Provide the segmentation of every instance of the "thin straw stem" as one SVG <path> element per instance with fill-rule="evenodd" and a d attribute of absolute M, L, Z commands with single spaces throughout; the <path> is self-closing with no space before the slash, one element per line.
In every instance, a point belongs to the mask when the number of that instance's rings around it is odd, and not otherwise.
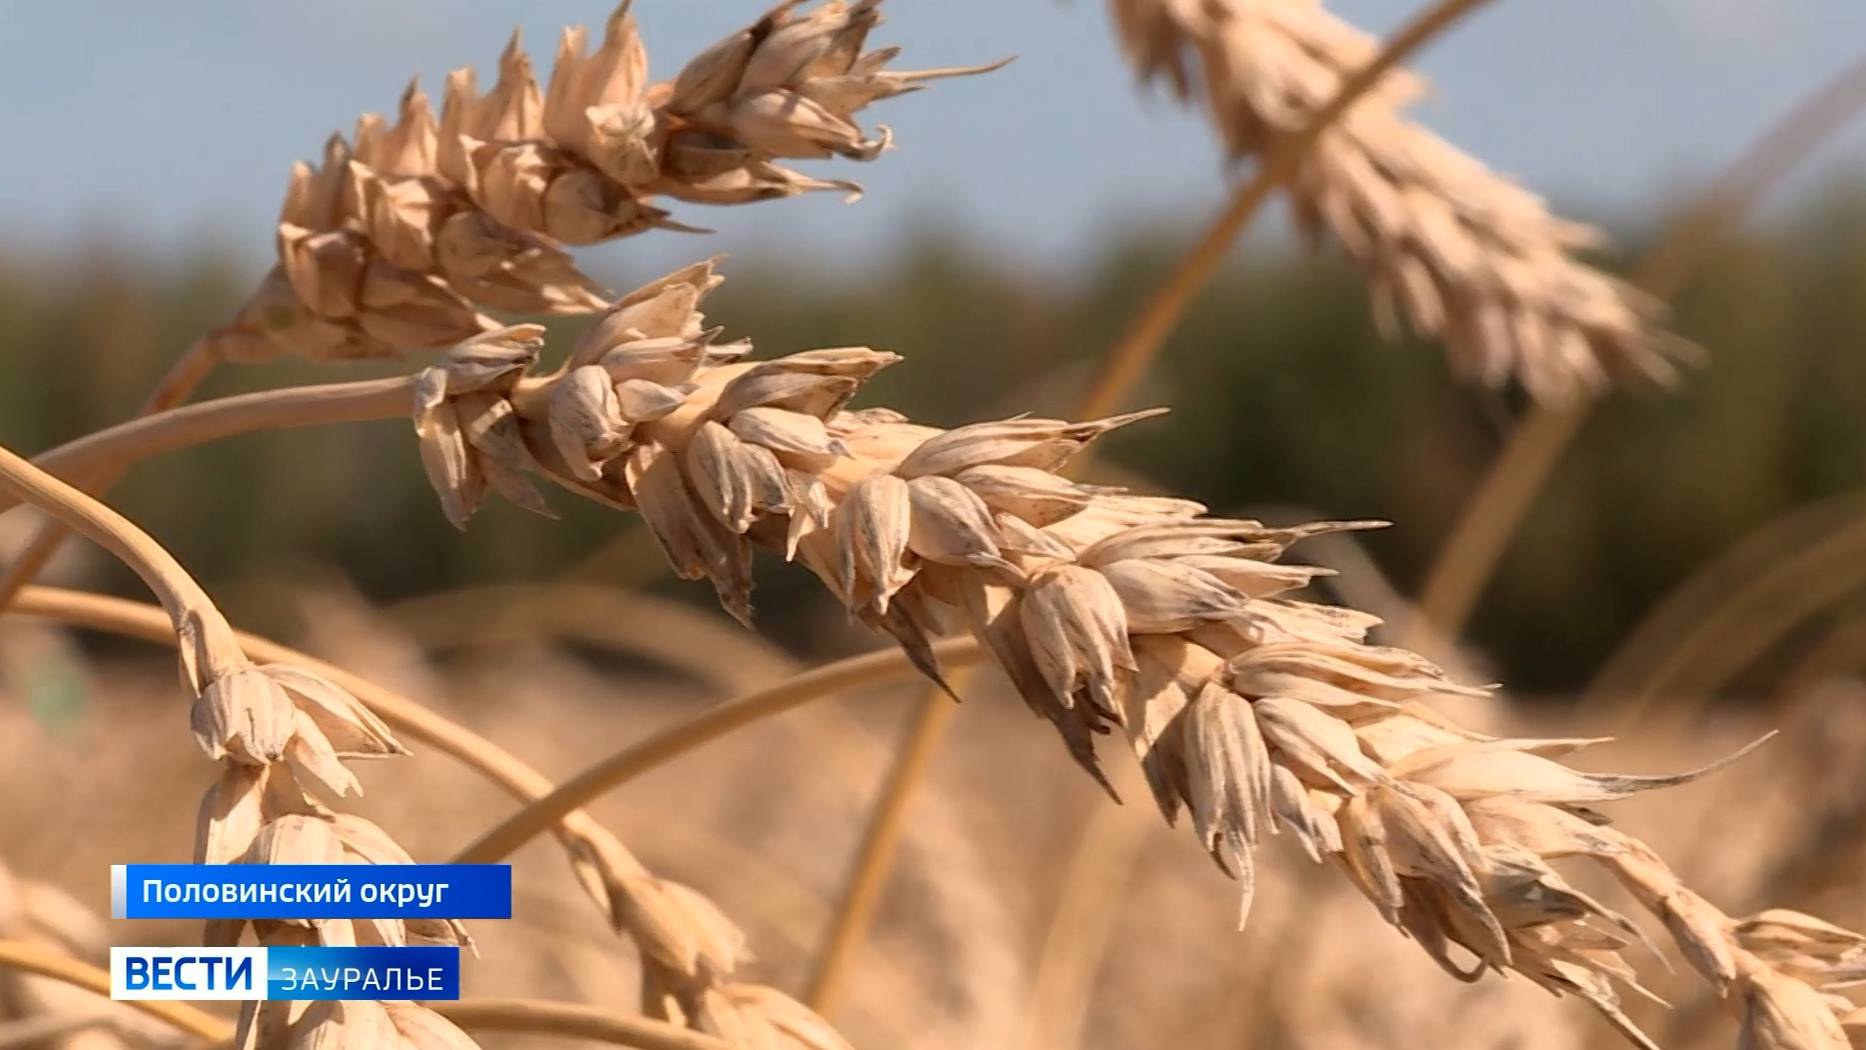
<path fill-rule="evenodd" d="M 1777 565 L 1733 594 L 1723 596 L 1717 607 L 1663 653 L 1650 673 L 1619 695 L 1623 720 L 1630 725 L 1645 715 L 1654 703 L 1666 696 L 1688 695 L 1704 699 L 1716 695 L 1725 684 L 1787 631 L 1827 605 L 1866 586 L 1866 518 L 1859 518 Z"/>
<path fill-rule="evenodd" d="M 1417 617 L 1404 644 L 1421 649 L 1442 648 L 1444 640 L 1456 638 L 1468 620 L 1509 543 L 1589 414 L 1588 404 L 1562 407 L 1539 405 L 1496 458 L 1446 538 L 1422 588 Z M 1762 135 L 1711 186 L 1701 199 L 1645 255 L 1631 283 L 1659 300 L 1669 300 L 1689 281 L 1713 244 L 1801 159 L 1827 138 L 1866 102 L 1866 58 L 1861 59 L 1791 109 Z"/>
<path fill-rule="evenodd" d="M 1652 679 L 1672 646 L 1703 624 L 1706 610 L 1730 606 L 1730 598 L 1769 574 L 1782 560 L 1784 551 L 1804 551 L 1856 518 L 1866 517 L 1866 492 L 1854 491 L 1802 506 L 1776 517 L 1691 574 L 1650 608 L 1596 673 L 1579 700 L 1582 711 L 1616 702 L 1623 694 Z"/>
<path fill-rule="evenodd" d="M 1418 16 L 1385 44 L 1380 53 L 1341 85 L 1335 95 L 1298 130 L 1277 140 L 1255 172 L 1146 302 L 1106 356 L 1076 408 L 1076 418 L 1092 418 L 1115 413 L 1154 362 L 1191 303 L 1209 283 L 1239 235 L 1276 188 L 1299 172 L 1301 162 L 1320 137 L 1389 71 L 1460 18 L 1488 0 L 1442 0 Z M 890 871 L 907 809 L 951 723 L 939 690 L 929 689 L 921 702 L 921 714 L 899 752 L 868 821 L 836 917 L 813 972 L 806 998 L 821 1012 L 833 1006 L 855 947 L 864 939 L 874 905 Z"/>
<path fill-rule="evenodd" d="M 959 705 L 938 689 L 927 689 L 919 699 L 913 720 L 907 728 L 850 866 L 850 874 L 804 992 L 803 1001 L 820 1015 L 827 1016 L 841 1000 L 851 963 L 870 926 L 906 826 L 904 817 L 913 794 L 924 779 Z M 963 677 L 948 678 L 956 690 L 964 685 Z"/>
<path fill-rule="evenodd" d="M 479 837 L 456 855 L 453 863 L 492 863 L 504 858 L 564 816 L 598 798 L 612 788 L 664 764 L 734 730 L 850 688 L 878 684 L 914 673 L 911 662 L 901 649 L 883 649 L 830 663 L 764 688 L 745 693 L 596 762 Z M 983 658 L 972 638 L 953 638 L 934 643 L 933 651 L 947 668 L 969 667 Z"/>
<path fill-rule="evenodd" d="M 209 340 L 198 340 L 179 357 L 146 397 L 135 414 L 139 417 L 164 411 L 185 402 L 214 370 L 219 360 Z M 67 529 L 57 522 L 51 522 L 41 527 L 21 554 L 0 576 L 0 610 L 4 609 L 25 585 L 31 582 L 55 555 L 68 534 Z M 80 488 L 101 493 L 120 480 L 121 469 L 81 479 Z"/>
<path fill-rule="evenodd" d="M 1826 682 L 1866 671 L 1866 615 L 1858 615 L 1843 620 L 1828 630 L 1798 658 L 1773 691 L 1772 707 L 1780 709 Z"/>
<path fill-rule="evenodd" d="M 110 993 L 110 978 L 108 972 L 65 954 L 31 943 L 15 940 L 0 940 L 0 967 L 55 980 L 107 997 Z M 218 1045 L 230 1042 L 234 1030 L 232 1024 L 183 1002 L 152 1000 L 125 1000 L 124 1005 L 155 1017 L 197 1037 Z"/>
<path fill-rule="evenodd" d="M 233 632 L 205 592 L 170 553 L 128 519 L 106 505 L 36 467 L 4 446 L 0 446 L 0 490 L 45 511 L 105 548 L 135 572 L 160 599 L 183 645 L 184 665 L 194 669 L 196 660 L 206 660 L 209 665 L 198 669 L 203 677 L 189 683 L 197 689 L 219 675 L 219 663 L 238 660 L 238 653 L 226 647 Z"/>
<path fill-rule="evenodd" d="M 1018 1047 L 1081 1046 L 1095 982 L 1102 971 L 1124 910 L 1110 904 L 1126 898 L 1129 886 L 1137 876 L 1151 824 L 1131 808 L 1104 805 L 1092 798 L 1093 808 L 1086 814 L 1053 899 L 1025 1002 Z M 1131 766 L 1120 765 L 1117 786 L 1124 796 L 1146 790 Z"/>
<path fill-rule="evenodd" d="M 403 418 L 411 412 L 414 377 L 284 388 L 206 401 L 138 418 L 101 430 L 37 455 L 33 461 L 40 469 L 67 479 L 81 479 L 127 468 L 146 459 L 241 434 L 308 426 Z M 12 501 L 0 499 L 0 513 L 8 509 Z"/>

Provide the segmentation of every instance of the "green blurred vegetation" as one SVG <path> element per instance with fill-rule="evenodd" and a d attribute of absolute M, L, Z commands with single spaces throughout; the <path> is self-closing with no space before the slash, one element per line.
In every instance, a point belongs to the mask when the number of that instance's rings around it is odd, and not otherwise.
<path fill-rule="evenodd" d="M 1708 348 L 1711 362 L 1675 395 L 1643 390 L 1613 395 L 1560 471 L 1488 592 L 1469 634 L 1521 689 L 1560 693 L 1582 684 L 1642 611 L 1691 570 L 1778 514 L 1866 480 L 1866 186 L 1830 187 L 1767 227 L 1725 240 L 1675 307 L 1674 328 Z M 1415 591 L 1426 564 L 1522 405 L 1451 382 L 1436 346 L 1387 344 L 1373 330 L 1360 281 L 1338 258 L 1281 251 L 1244 251 L 1184 323 L 1139 401 L 1173 405 L 1174 416 L 1131 429 L 1110 442 L 1109 457 L 1159 485 L 1226 511 L 1275 503 L 1322 515 L 1389 518 L 1398 524 L 1367 543 L 1404 593 Z M 473 582 L 536 580 L 570 570 L 625 530 L 617 513 L 555 497 L 564 520 L 550 523 L 495 504 L 462 536 L 446 526 L 426 488 L 406 427 L 387 423 L 248 437 L 143 465 L 114 499 L 172 548 L 252 627 L 275 628 L 281 616 L 245 585 L 332 566 L 382 600 Z M 768 353 L 857 342 L 900 351 L 909 359 L 874 382 L 865 398 L 943 425 L 1022 411 L 1065 413 L 1091 367 L 1185 239 L 1152 231 L 1109 238 L 1109 248 L 1071 280 L 1035 280 L 942 231 L 905 237 L 893 264 L 848 274 L 813 274 L 809 266 L 736 260 L 709 314 Z M 252 278 L 209 250 L 172 258 L 127 258 L 102 245 L 53 258 L 0 259 L 0 442 L 35 451 L 121 418 L 193 335 L 225 317 Z M 351 368 L 285 362 L 223 372 L 208 394 L 398 371 L 395 364 Z M 778 573 L 762 597 L 767 611 L 801 596 L 795 578 Z M 771 617 L 779 633 L 799 642 L 805 617 Z M 117 572 L 100 584 L 134 594 L 135 582 Z"/>

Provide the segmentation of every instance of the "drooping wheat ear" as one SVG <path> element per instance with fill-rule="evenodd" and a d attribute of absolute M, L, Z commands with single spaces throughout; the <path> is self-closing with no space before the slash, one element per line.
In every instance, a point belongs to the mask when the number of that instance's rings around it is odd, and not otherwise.
<path fill-rule="evenodd" d="M 1494 386 L 1514 378 L 1539 399 L 1563 401 L 1632 375 L 1667 380 L 1688 344 L 1654 326 L 1655 304 L 1610 276 L 1576 261 L 1573 252 L 1599 242 L 1595 231 L 1552 216 L 1540 199 L 1401 115 L 1422 86 L 1411 74 L 1395 72 L 1323 134 L 1287 186 L 1299 222 L 1313 234 L 1327 229 L 1368 273 L 1377 318 L 1389 332 L 1402 320 L 1417 333 L 1443 341 L 1456 371 Z M 1181 99 L 1200 96 L 1232 156 L 1262 156 L 1283 136 L 1300 129 L 1378 49 L 1378 43 L 1311 0 L 1109 0 L 1120 40 L 1141 77 L 1166 81 Z"/>
<path fill-rule="evenodd" d="M 576 878 L 615 930 L 633 940 L 656 986 L 667 991 L 688 1027 L 704 1032 L 741 1034 L 745 1046 L 769 1046 L 774 1032 L 790 1031 L 800 1050 L 841 1050 L 847 1046 L 828 1025 L 777 990 L 741 981 L 735 967 L 743 960 L 745 938 L 721 912 L 697 890 L 654 875 L 614 834 L 583 811 L 567 812 L 551 828 L 568 854 Z M 290 664 L 327 680 L 354 697 L 398 734 L 420 747 L 455 758 L 520 802 L 532 802 L 551 793 L 553 782 L 493 742 L 378 684 L 267 639 L 241 633 L 236 638 L 248 656 L 276 665 Z M 167 622 L 153 606 L 99 595 L 34 587 L 22 592 L 16 612 L 47 617 L 66 624 L 166 643 L 172 638 Z M 503 1015 L 512 1024 L 523 1020 L 519 1011 Z M 477 1009 L 474 1020 L 493 1020 Z"/>
<path fill-rule="evenodd" d="M 1595 741 L 1494 739 L 1454 727 L 1411 701 L 1448 693 L 1473 695 L 1415 653 L 1365 643 L 1375 617 L 1287 597 L 1321 572 L 1276 560 L 1303 536 L 1372 525 L 1358 521 L 1273 528 L 1254 521 L 1208 518 L 1198 503 L 1073 483 L 1055 472 L 1090 439 L 1147 414 L 1081 423 L 1020 417 L 939 431 L 882 409 L 846 409 L 850 396 L 895 355 L 857 347 L 810 351 L 755 363 L 705 325 L 698 305 L 721 278 L 701 262 L 623 297 L 549 374 L 531 375 L 541 330 L 528 326 L 483 335 L 457 348 L 418 377 L 414 419 L 424 460 L 450 518 L 462 524 L 489 489 L 540 509 L 530 474 L 643 515 L 681 576 L 710 579 L 730 613 L 749 619 L 751 546 L 768 547 L 814 571 L 854 616 L 894 635 L 930 678 L 942 678 L 931 638 L 950 627 L 974 632 L 1035 711 L 1054 723 L 1075 759 L 1100 779 L 1094 738 L 1117 729 L 1126 735 L 1168 820 L 1188 809 L 1198 838 L 1251 898 L 1252 848 L 1264 833 L 1286 832 L 1317 860 L 1333 860 L 1380 911 L 1459 977 L 1512 969 L 1554 992 L 1581 995 L 1641 1045 L 1650 1045 L 1620 1010 L 1616 983 L 1640 988 L 1620 952 L 1640 939 L 1631 920 L 1570 886 L 1549 863 L 1557 857 L 1588 856 L 1619 876 L 1657 914 L 1707 980 L 1745 993 L 1745 1030 L 1760 1039 L 1782 1023 L 1837 1033 L 1839 1003 L 1821 999 L 1817 961 L 1835 962 L 1834 981 L 1866 962 L 1866 948 L 1771 956 L 1678 882 L 1638 840 L 1607 827 L 1592 806 L 1701 775 L 1646 777 L 1581 773 L 1553 760 Z"/>
<path fill-rule="evenodd" d="M 141 576 L 162 601 L 177 638 L 182 680 L 194 697 L 190 717 L 195 739 L 206 754 L 221 763 L 221 774 L 201 803 L 195 847 L 195 862 L 413 864 L 413 860 L 381 827 L 333 805 L 362 791 L 345 761 L 403 753 L 386 725 L 339 685 L 307 669 L 283 664 L 256 664 L 246 656 L 231 625 L 192 577 L 160 545 L 116 512 L 0 447 L 0 487 L 100 543 Z M 270 1047 L 297 1040 L 331 1039 L 333 1045 L 469 1048 L 477 1044 L 448 1022 L 421 1009 L 355 1001 L 339 1009 L 302 1003 L 251 1003 L 241 1017 L 242 1034 Z M 358 923 L 342 920 L 270 920 L 253 922 L 256 937 L 265 944 L 458 943 L 463 932 L 456 922 L 377 919 Z M 236 944 L 246 923 L 217 919 L 207 925 L 211 943 Z"/>
<path fill-rule="evenodd" d="M 649 84 L 646 54 L 625 0 L 589 54 L 583 27 L 565 29 L 548 87 L 541 90 L 517 34 L 502 55 L 498 82 L 482 97 L 469 67 L 451 73 L 438 121 L 418 85 L 410 84 L 393 126 L 372 113 L 359 120 L 351 143 L 333 135 L 319 167 L 295 166 L 278 226 L 278 262 L 231 323 L 208 337 L 214 355 L 239 361 L 296 352 L 322 358 L 383 357 L 411 349 L 446 346 L 494 326 L 481 309 L 536 314 L 578 313 L 599 309 L 606 299 L 563 250 L 661 227 L 683 228 L 651 202 L 656 196 L 703 204 L 738 204 L 828 189 L 860 194 L 854 182 L 817 179 L 782 166 L 781 161 L 833 157 L 871 161 L 890 146 L 888 128 L 866 132 L 855 119 L 869 103 L 916 90 L 931 79 L 982 72 L 997 66 L 905 71 L 887 69 L 900 49 L 863 50 L 880 18 L 879 0 L 829 1 L 802 15 L 790 0 L 700 54 L 667 83 Z"/>

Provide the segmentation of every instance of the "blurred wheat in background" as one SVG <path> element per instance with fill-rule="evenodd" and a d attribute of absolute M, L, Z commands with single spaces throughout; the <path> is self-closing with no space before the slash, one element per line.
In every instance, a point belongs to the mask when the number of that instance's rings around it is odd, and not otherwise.
<path fill-rule="evenodd" d="M 929 106 L 989 106 L 1004 61 L 900 69 L 903 47 L 875 45 L 881 0 L 789 2 L 663 69 L 635 0 L 594 30 L 565 29 L 543 74 L 515 33 L 485 89 L 470 66 L 447 75 L 437 113 L 420 81 L 290 171 L 268 271 L 209 255 L 7 254 L 0 279 L 0 1047 L 627 1045 L 646 1048 L 1031 1047 L 1866 1047 L 1866 628 L 1865 212 L 1853 177 L 1762 223 L 1753 206 L 1866 103 L 1866 63 L 1816 83 L 1700 192 L 1629 227 L 1626 278 L 1606 239 L 1426 128 L 1410 60 L 1484 3 L 1440 0 L 1379 41 L 1310 0 L 1110 0 L 1107 57 L 1210 121 L 1226 204 L 1192 233 L 1112 234 L 1095 269 L 1072 285 L 1026 274 L 946 231 L 891 230 L 893 265 L 850 269 L 799 244 L 727 264 L 706 215 L 823 192 L 857 203 L 851 165 L 915 166 L 911 120 L 896 134 L 871 114 L 941 80 Z M 102 918 L 108 864 L 188 858 L 259 863 L 513 860 L 511 923 L 267 922 L 121 928 Z M 265 1003 L 230 1012 L 101 998 L 97 963 L 125 943 L 475 944 L 459 1003 Z M 687 265 L 615 283 L 584 249 L 684 239 Z M 1281 197 L 1315 254 L 1238 248 L 1266 203 Z M 1186 827 L 1233 890 L 1153 817 Z M 1054 162 L 1058 179 L 1093 163 L 1099 139 Z M 191 735 L 161 658 L 178 654 Z M 709 581 L 716 611 L 678 580 Z"/>

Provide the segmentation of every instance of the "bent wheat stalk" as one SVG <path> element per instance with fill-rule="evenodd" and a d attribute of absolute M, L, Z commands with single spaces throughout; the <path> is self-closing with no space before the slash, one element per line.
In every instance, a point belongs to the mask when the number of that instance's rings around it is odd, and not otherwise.
<path fill-rule="evenodd" d="M 121 515 L 0 446 L 0 486 L 97 542 L 140 576 L 162 601 L 178 643 L 183 683 L 194 693 L 191 721 L 197 743 L 210 758 L 221 761 L 222 773 L 202 803 L 195 847 L 197 863 L 413 863 L 412 859 L 377 825 L 330 805 L 362 791 L 344 761 L 403 753 L 387 727 L 341 687 L 310 671 L 288 664 L 257 665 L 247 657 L 229 623 L 173 556 Z M 456 944 L 457 923 L 419 929 L 403 921 L 263 920 L 251 924 L 262 943 L 351 945 L 363 942 L 398 945 L 411 938 Z M 333 1036 L 345 1032 L 345 1018 L 283 1002 L 258 1004 L 242 1013 L 241 1030 L 249 1037 L 270 1031 L 266 1040 Z M 218 919 L 208 924 L 208 938 L 215 943 L 236 943 L 246 923 Z M 401 1045 L 401 1038 L 385 1027 L 381 1046 Z M 455 1046 L 474 1045 L 462 1035 Z"/>
<path fill-rule="evenodd" d="M 1653 327 L 1654 304 L 1607 276 L 1574 260 L 1573 251 L 1599 241 L 1593 230 L 1552 217 L 1540 200 L 1401 115 L 1423 88 L 1412 74 L 1394 74 L 1317 138 L 1287 188 L 1298 219 L 1312 234 L 1327 230 L 1369 274 L 1377 319 L 1390 330 L 1401 324 L 1446 344 L 1454 370 L 1493 386 L 1515 379 L 1539 400 L 1569 401 L 1627 376 L 1669 380 L 1685 343 Z M 1182 100 L 1199 93 L 1231 155 L 1274 157 L 1280 142 L 1300 129 L 1376 51 L 1376 42 L 1314 3 L 1282 0 L 1111 0 L 1115 24 L 1131 62 L 1143 78 L 1165 80 Z"/>
<path fill-rule="evenodd" d="M 1619 987 L 1642 990 L 1621 953 L 1641 940 L 1630 919 L 1566 883 L 1549 861 L 1583 856 L 1618 877 L 1667 927 L 1697 971 L 1743 1006 L 1746 1037 L 1766 1041 L 1788 1026 L 1842 1047 L 1843 1000 L 1822 997 L 1866 970 L 1866 941 L 1790 912 L 1736 922 L 1690 891 L 1637 839 L 1599 824 L 1595 805 L 1699 777 L 1585 774 L 1554 761 L 1595 741 L 1491 739 L 1450 725 L 1413 702 L 1433 695 L 1485 693 L 1453 683 L 1421 656 L 1364 642 L 1373 617 L 1288 598 L 1319 572 L 1277 560 L 1302 537 L 1372 524 L 1346 521 L 1275 529 L 1255 521 L 1207 518 L 1198 503 L 1078 484 L 1055 473 L 1092 438 L 1147 414 L 1081 423 L 1024 418 L 936 430 L 884 410 L 846 407 L 861 383 L 896 358 L 865 348 L 823 349 L 752 363 L 744 343 L 720 344 L 698 308 L 719 277 L 701 262 L 623 297 L 551 373 L 533 376 L 537 330 L 513 328 L 469 340 L 421 375 L 413 419 L 426 464 L 449 517 L 462 524 L 490 490 L 538 508 L 534 477 L 643 516 L 682 576 L 710 579 L 728 612 L 749 618 L 751 546 L 765 546 L 813 571 L 855 617 L 893 635 L 923 674 L 943 682 L 944 629 L 967 628 L 1088 772 L 1102 780 L 1094 737 L 1122 731 L 1169 820 L 1189 809 L 1195 834 L 1251 900 L 1254 843 L 1274 830 L 1340 868 L 1383 914 L 1459 977 L 1512 969 L 1547 989 L 1582 996 L 1639 1045 L 1651 1045 L 1619 1008 Z M 485 861 L 524 838 L 510 820 L 461 855 Z M 570 783 L 599 783 L 602 765 Z"/>
<path fill-rule="evenodd" d="M 415 383 L 409 377 L 305 386 L 226 397 L 136 418 L 79 438 L 34 456 L 33 463 L 40 469 L 81 488 L 81 479 L 98 473 L 124 471 L 146 459 L 239 435 L 280 429 L 397 418 L 405 413 Z M 0 491 L 0 513 L 12 508 L 16 501 L 10 494 Z"/>
<path fill-rule="evenodd" d="M 207 341 L 198 341 L 183 353 L 157 383 L 135 414 L 141 416 L 161 412 L 185 402 L 213 371 L 219 360 Z M 29 584 L 40 573 L 56 554 L 69 532 L 56 523 L 46 523 L 34 536 L 22 552 L 0 575 L 0 610 L 4 609 L 25 585 Z M 120 478 L 116 473 L 106 472 L 95 477 L 83 479 L 80 487 L 90 491 L 105 491 Z"/>
<path fill-rule="evenodd" d="M 654 876 L 612 833 L 573 805 L 533 829 L 554 832 L 566 850 L 579 882 L 614 928 L 635 942 L 660 985 L 676 990 L 694 1018 L 719 1030 L 758 1032 L 766 1026 L 811 1028 L 803 1008 L 772 988 L 731 980 L 744 954 L 744 935 L 702 894 L 688 886 Z M 243 650 L 258 659 L 296 666 L 345 690 L 393 730 L 455 758 L 520 801 L 550 803 L 552 782 L 495 743 L 390 690 L 272 641 L 243 633 L 235 634 Z M 37 586 L 23 590 L 11 612 L 163 642 L 171 638 L 171 628 L 155 608 L 122 599 Z M 827 1037 L 817 1045 L 832 1048 L 845 1045 Z M 904 671 L 908 664 L 895 653 L 886 653 Z"/>

